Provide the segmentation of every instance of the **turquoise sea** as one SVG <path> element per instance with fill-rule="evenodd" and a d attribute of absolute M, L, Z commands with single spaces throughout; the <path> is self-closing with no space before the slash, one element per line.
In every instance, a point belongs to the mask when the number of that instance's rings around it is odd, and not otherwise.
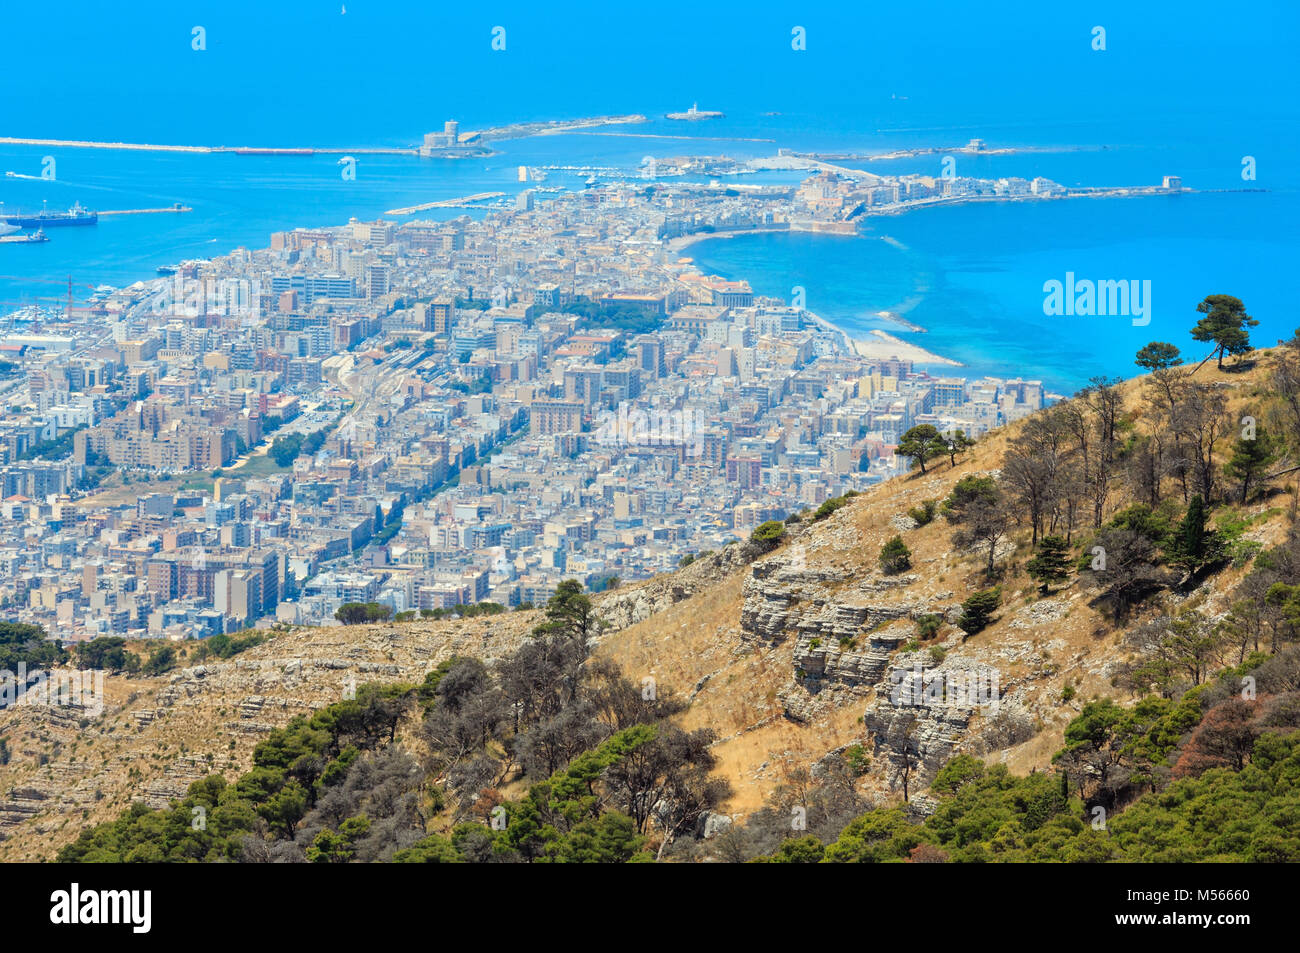
<path fill-rule="evenodd" d="M 60 230 L 40 246 L 0 245 L 0 309 L 65 295 L 69 275 L 79 299 L 100 283 L 125 285 L 177 260 L 266 245 L 271 231 L 377 217 L 387 209 L 482 191 L 517 192 L 517 165 L 584 164 L 634 168 L 646 155 L 767 155 L 779 148 L 871 153 L 984 139 L 992 146 L 1031 150 L 1008 156 L 958 157 L 958 175 L 1047 177 L 1067 185 L 1153 184 L 1172 173 L 1197 190 L 1268 189 L 1153 198 L 959 206 L 873 219 L 863 239 L 768 234 L 695 245 L 691 253 L 704 266 L 785 298 L 799 284 L 813 310 L 855 332 L 882 325 L 873 313 L 893 309 L 927 330 L 916 343 L 966 363 L 969 372 L 1038 377 L 1065 391 L 1098 374 L 1128 374 L 1136 347 L 1158 337 L 1195 351 L 1186 333 L 1204 294 L 1236 293 L 1260 321 L 1256 341 L 1270 343 L 1300 323 L 1284 288 L 1299 250 L 1300 102 L 1294 51 L 1300 32 L 1300 9 L 1292 2 L 1256 3 L 1225 17 L 1220 3 L 952 4 L 938 17 L 900 7 L 758 3 L 705 7 L 670 0 L 651 9 L 590 3 L 452 8 L 413 2 L 178 3 L 147 0 L 124 8 L 77 2 L 0 8 L 0 35 L 58 47 L 57 68 L 6 67 L 0 90 L 0 136 L 226 145 L 349 147 L 408 145 L 453 117 L 467 130 L 516 121 L 641 112 L 653 121 L 634 127 L 501 143 L 499 157 L 458 161 L 360 155 L 355 182 L 341 179 L 335 156 L 281 157 L 125 152 L 0 144 L 0 170 L 39 177 L 45 155 L 56 159 L 56 181 L 0 176 L 0 200 L 6 209 L 84 205 L 101 209 L 190 205 L 190 214 L 107 217 L 95 228 Z M 1041 285 L 1069 271 L 1082 278 L 1151 280 L 1154 319 L 1142 329 L 1121 318 L 1046 318 Z M 724 120 L 684 127 L 661 116 L 694 103 L 727 112 Z M 880 171 L 938 174 L 938 155 L 858 165 Z M 493 27 L 506 28 L 507 50 L 491 50 Z M 1241 179 L 1245 156 L 1255 158 L 1257 179 Z M 806 50 L 790 49 L 795 26 L 806 35 Z M 544 184 L 578 186 L 575 176 L 554 175 Z M 1105 28 L 1106 50 L 1092 49 L 1096 26 Z M 194 27 L 203 26 L 206 49 L 193 50 Z"/>
<path fill-rule="evenodd" d="M 1277 215 L 1294 222 L 1300 207 L 1296 194 L 1189 195 L 1031 203 L 979 204 L 915 211 L 902 216 L 872 218 L 870 233 L 860 239 L 774 233 L 704 241 L 686 251 L 703 269 L 730 277 L 747 277 L 759 293 L 788 297 L 793 286 L 804 287 L 807 307 L 852 334 L 878 328 L 966 365 L 952 374 L 1038 377 L 1059 392 L 1071 393 L 1093 376 L 1128 376 L 1134 373 L 1133 354 L 1151 340 L 1169 340 L 1199 360 L 1206 348 L 1189 337 L 1197 303 L 1210 293 L 1235 293 L 1261 323 L 1252 333 L 1257 344 L 1268 345 L 1292 334 L 1300 320 L 1291 290 L 1297 250 L 1296 236 L 1277 228 Z M 1138 327 L 1126 316 L 1044 316 L 1044 281 L 1065 279 L 1067 271 L 1079 278 L 1151 280 L 1151 323 Z M 917 334 L 875 314 L 892 310 L 927 331 Z"/>

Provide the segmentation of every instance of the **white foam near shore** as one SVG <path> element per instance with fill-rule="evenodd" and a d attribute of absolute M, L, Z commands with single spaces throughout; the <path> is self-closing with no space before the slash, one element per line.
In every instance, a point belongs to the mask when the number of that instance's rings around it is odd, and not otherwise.
<path fill-rule="evenodd" d="M 938 365 L 961 367 L 963 363 L 936 354 L 879 329 L 868 331 L 869 337 L 856 339 L 834 324 L 808 311 L 809 319 L 841 337 L 846 347 L 853 353 L 865 359 L 884 360 L 893 357 L 910 360 L 917 364 Z M 719 233 L 696 233 L 669 239 L 666 245 L 672 254 L 681 255 L 689 246 L 701 241 L 718 238 L 731 238 L 741 235 L 775 231 L 788 232 L 787 228 L 759 228 Z M 877 316 L 911 328 L 921 329 L 892 312 L 878 312 Z"/>
<path fill-rule="evenodd" d="M 910 360 L 917 364 L 930 364 L 957 367 L 963 366 L 959 361 L 941 356 L 896 337 L 882 330 L 875 329 L 868 332 L 871 337 L 863 339 L 846 338 L 854 352 L 860 357 L 878 360 L 894 357 Z"/>
<path fill-rule="evenodd" d="M 895 358 L 910 360 L 916 364 L 962 367 L 961 362 L 941 356 L 879 329 L 870 330 L 867 338 L 853 338 L 842 329 L 828 321 L 810 313 L 809 317 L 824 328 L 840 335 L 848 348 L 859 357 L 869 360 L 884 360 Z"/>

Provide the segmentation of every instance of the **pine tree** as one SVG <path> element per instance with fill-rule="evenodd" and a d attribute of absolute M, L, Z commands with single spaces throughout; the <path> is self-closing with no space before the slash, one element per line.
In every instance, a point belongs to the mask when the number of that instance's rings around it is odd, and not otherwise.
<path fill-rule="evenodd" d="M 1198 312 L 1205 315 L 1191 331 L 1192 337 L 1198 341 L 1215 343 L 1215 350 L 1210 353 L 1218 355 L 1218 368 L 1222 368 L 1224 354 L 1236 355 L 1245 354 L 1252 350 L 1247 328 L 1257 326 L 1259 321 L 1246 314 L 1243 302 L 1238 298 L 1228 295 L 1209 295 L 1197 307 Z"/>
<path fill-rule="evenodd" d="M 947 442 L 933 425 L 923 424 L 912 427 L 903 434 L 897 449 L 899 455 L 910 457 L 918 463 L 922 473 L 926 472 L 926 462 L 942 454 L 947 452 Z"/>
<path fill-rule="evenodd" d="M 1180 524 L 1175 530 L 1165 553 L 1170 563 L 1192 574 L 1220 556 L 1220 542 L 1217 533 L 1207 527 L 1208 513 L 1203 500 L 1198 494 L 1191 498 L 1186 514 Z"/>
<path fill-rule="evenodd" d="M 962 603 L 962 614 L 957 624 L 968 636 L 978 633 L 989 624 L 992 614 L 1001 603 L 1001 589 L 999 585 L 989 589 L 977 591 Z"/>
<path fill-rule="evenodd" d="M 1138 366 L 1152 372 L 1168 369 L 1180 365 L 1182 361 L 1179 349 L 1173 344 L 1166 342 L 1151 342 L 1143 347 L 1136 353 L 1135 362 Z"/>
<path fill-rule="evenodd" d="M 1047 536 L 1042 539 L 1038 553 L 1027 562 L 1026 569 L 1031 577 L 1040 583 L 1040 589 L 1043 594 L 1048 594 L 1053 583 L 1062 582 L 1068 578 L 1070 565 L 1069 546 L 1061 536 Z"/>
<path fill-rule="evenodd" d="M 946 438 L 946 451 L 950 458 L 950 463 L 954 468 L 956 464 L 956 456 L 964 452 L 975 445 L 976 441 L 967 436 L 963 429 L 957 429 L 950 437 Z"/>
<path fill-rule="evenodd" d="M 585 657 L 589 640 L 598 633 L 601 623 L 596 615 L 590 598 L 584 593 L 582 584 L 575 579 L 561 581 L 545 608 L 545 621 L 534 627 L 533 634 L 537 636 L 567 636 L 582 650 Z"/>
<path fill-rule="evenodd" d="M 1229 459 L 1223 467 L 1226 476 L 1241 481 L 1241 504 L 1246 502 L 1251 485 L 1265 475 L 1268 469 L 1279 457 L 1278 441 L 1261 427 L 1256 429 L 1251 437 L 1241 436 L 1235 445 Z"/>

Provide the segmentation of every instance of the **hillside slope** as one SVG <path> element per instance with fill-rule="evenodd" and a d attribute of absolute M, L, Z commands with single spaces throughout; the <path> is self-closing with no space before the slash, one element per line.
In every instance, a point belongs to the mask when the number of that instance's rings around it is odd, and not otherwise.
<path fill-rule="evenodd" d="M 969 638 L 955 625 L 963 599 L 986 584 L 979 554 L 952 545 L 952 526 L 940 516 L 920 528 L 907 513 L 927 500 L 943 500 L 964 476 L 998 474 L 1009 442 L 1024 430 L 1024 420 L 999 430 L 951 466 L 947 459 L 866 492 L 822 521 L 791 527 L 790 541 L 708 591 L 605 640 L 601 648 L 632 673 L 644 673 L 690 690 L 692 705 L 684 720 L 691 726 L 712 726 L 720 737 L 715 749 L 736 792 L 729 809 L 742 815 L 759 807 L 788 773 L 853 744 L 866 744 L 876 755 L 861 785 L 884 802 L 901 798 L 897 773 L 903 719 L 915 711 L 921 776 L 930 777 L 956 752 L 972 753 L 1021 773 L 1045 769 L 1062 745 L 1064 728 L 1092 697 L 1109 696 L 1127 705 L 1138 696 L 1112 682 L 1135 653 L 1125 638 L 1136 619 L 1118 626 L 1096 602 L 1098 591 L 1078 577 L 1045 597 L 1024 569 L 1032 550 L 1027 529 L 1015 529 L 996 549 L 1004 605 L 988 628 Z M 972 671 L 997 679 L 1000 705 L 891 705 L 890 690 L 916 671 L 959 678 Z M 1252 405 L 1271 372 L 1272 359 L 1262 351 L 1257 366 L 1245 373 L 1224 373 L 1207 364 L 1194 377 L 1223 389 L 1235 418 Z M 1194 601 L 1202 614 L 1218 620 L 1227 614 L 1247 567 L 1227 566 L 1191 592 L 1168 594 L 1170 605 Z M 1284 542 L 1290 523 L 1270 496 L 1234 510 L 1249 525 L 1241 541 L 1267 548 Z M 882 545 L 901 534 L 912 554 L 909 572 L 885 575 L 876 561 Z M 916 643 L 916 619 L 931 612 L 946 620 L 935 639 Z M 1142 415 L 1144 378 L 1120 386 L 1127 412 Z"/>

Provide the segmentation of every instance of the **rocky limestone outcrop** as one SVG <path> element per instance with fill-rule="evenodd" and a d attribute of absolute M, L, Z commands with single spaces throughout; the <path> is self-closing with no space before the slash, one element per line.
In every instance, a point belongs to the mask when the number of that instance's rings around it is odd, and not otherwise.
<path fill-rule="evenodd" d="M 888 764 L 890 787 L 899 786 L 903 773 L 910 773 L 909 787 L 914 791 L 928 784 L 941 767 L 973 738 L 972 730 L 978 722 L 991 723 L 1004 704 L 999 670 L 975 660 L 951 656 L 936 665 L 927 653 L 913 652 L 904 654 L 892 664 L 864 714 L 863 725 L 875 756 Z"/>
<path fill-rule="evenodd" d="M 785 551 L 754 563 L 742 586 L 741 640 L 744 644 L 774 646 L 794 637 L 792 663 L 794 682 L 780 693 L 786 716 L 798 721 L 808 721 L 827 704 L 840 704 L 868 694 L 878 685 L 895 650 L 916 634 L 911 620 L 930 612 L 945 614 L 951 610 L 951 592 L 927 598 L 898 598 L 918 577 L 870 575 L 860 579 L 843 570 L 808 566 L 805 559 L 793 558 Z M 831 698 L 817 698 L 829 689 Z"/>
<path fill-rule="evenodd" d="M 875 631 L 863 631 L 857 626 L 849 635 L 837 635 L 842 629 L 831 628 L 829 637 L 801 632 L 794 650 L 794 662 L 797 680 L 806 691 L 814 695 L 826 686 L 842 687 L 864 694 L 877 686 L 885 672 L 891 657 L 898 647 L 914 636 L 911 624 L 897 624 Z"/>
<path fill-rule="evenodd" d="M 832 597 L 831 586 L 847 579 L 846 575 L 835 570 L 810 568 L 791 563 L 786 554 L 781 554 L 753 564 L 742 586 L 741 638 L 745 643 L 774 645 L 784 641 L 796 627 L 802 618 L 824 609 Z"/>
<path fill-rule="evenodd" d="M 701 557 L 677 572 L 654 578 L 645 583 L 601 595 L 595 600 L 596 609 L 604 623 L 604 633 L 608 634 L 628 628 L 718 583 L 762 554 L 762 548 L 750 543 L 729 545 L 717 552 Z"/>

